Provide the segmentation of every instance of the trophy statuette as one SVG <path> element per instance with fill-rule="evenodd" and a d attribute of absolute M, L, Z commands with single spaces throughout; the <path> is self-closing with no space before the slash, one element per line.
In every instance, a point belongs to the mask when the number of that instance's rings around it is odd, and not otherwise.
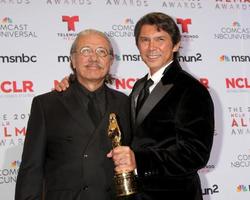
<path fill-rule="evenodd" d="M 114 179 L 115 184 L 116 194 L 118 197 L 122 196 L 126 196 L 137 193 L 138 188 L 137 187 L 136 177 L 134 171 L 128 171 L 130 172 L 125 171 L 127 172 L 115 172 Z M 121 146 L 121 132 L 116 118 L 116 114 L 114 113 L 110 113 L 109 119 L 108 136 L 111 139 L 113 148 L 120 146 Z"/>

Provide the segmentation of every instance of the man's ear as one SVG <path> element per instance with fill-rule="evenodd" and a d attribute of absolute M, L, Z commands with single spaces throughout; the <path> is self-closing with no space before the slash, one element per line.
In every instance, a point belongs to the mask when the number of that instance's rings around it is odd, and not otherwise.
<path fill-rule="evenodd" d="M 110 66 L 112 66 L 114 62 L 114 57 L 115 55 L 111 56 L 110 57 Z"/>
<path fill-rule="evenodd" d="M 74 60 L 72 54 L 70 57 L 70 65 L 73 71 L 75 70 L 75 65 Z"/>
<path fill-rule="evenodd" d="M 181 44 L 181 42 L 178 42 L 175 46 L 174 44 L 173 51 L 174 52 L 178 52 Z"/>

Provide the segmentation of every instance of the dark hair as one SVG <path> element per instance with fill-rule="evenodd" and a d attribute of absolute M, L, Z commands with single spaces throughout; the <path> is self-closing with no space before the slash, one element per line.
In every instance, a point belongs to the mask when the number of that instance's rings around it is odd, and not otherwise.
<path fill-rule="evenodd" d="M 153 12 L 145 15 L 136 23 L 134 31 L 135 41 L 136 39 L 136 44 L 138 47 L 138 41 L 142 26 L 146 24 L 149 25 L 155 25 L 159 31 L 162 30 L 168 33 L 170 36 L 172 40 L 173 45 L 176 45 L 181 40 L 181 36 L 180 31 L 177 25 L 173 19 L 169 16 L 166 14 L 159 12 Z"/>

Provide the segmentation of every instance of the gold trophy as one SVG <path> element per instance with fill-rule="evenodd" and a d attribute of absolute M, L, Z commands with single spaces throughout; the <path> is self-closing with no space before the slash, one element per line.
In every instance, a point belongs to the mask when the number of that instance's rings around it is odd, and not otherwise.
<path fill-rule="evenodd" d="M 126 196 L 137 193 L 138 187 L 137 189 L 137 184 L 136 177 L 134 171 L 128 171 L 130 172 L 125 171 L 127 172 L 115 172 L 114 178 L 116 191 L 116 195 L 120 197 L 121 196 Z M 114 148 L 120 146 L 121 146 L 121 132 L 119 128 L 115 113 L 110 113 L 109 120 L 108 135 L 110 139 L 111 137 L 112 143 L 112 147 Z"/>

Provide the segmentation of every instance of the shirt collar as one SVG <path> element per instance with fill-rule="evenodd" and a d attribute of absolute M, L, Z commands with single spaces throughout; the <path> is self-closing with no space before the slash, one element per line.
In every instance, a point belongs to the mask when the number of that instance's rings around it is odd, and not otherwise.
<path fill-rule="evenodd" d="M 165 70 L 173 61 L 173 60 L 171 61 L 166 65 L 163 67 L 162 67 L 151 76 L 151 75 L 149 72 L 148 75 L 147 79 L 151 79 L 150 78 L 154 81 L 154 85 L 158 83 L 161 79 L 164 74 L 163 74 Z"/>
<path fill-rule="evenodd" d="M 88 94 L 93 93 L 94 93 L 98 96 L 96 97 L 103 95 L 105 90 L 105 84 L 104 84 L 96 90 L 92 92 L 88 90 L 82 85 L 78 82 L 80 81 L 76 81 L 77 86 L 80 91 L 85 95 L 88 96 Z"/>

